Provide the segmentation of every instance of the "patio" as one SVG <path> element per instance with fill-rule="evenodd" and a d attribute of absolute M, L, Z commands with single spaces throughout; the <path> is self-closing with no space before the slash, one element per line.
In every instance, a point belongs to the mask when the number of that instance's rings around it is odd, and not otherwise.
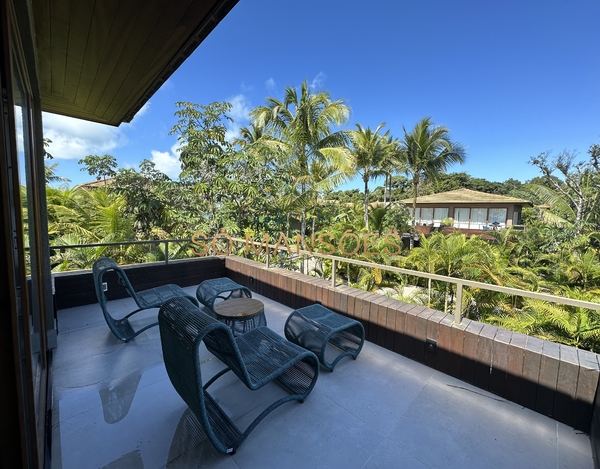
<path fill-rule="evenodd" d="M 304 403 L 289 402 L 273 412 L 256 428 L 233 456 L 218 454 L 203 436 L 195 420 L 170 383 L 163 364 L 158 327 L 151 328 L 129 343 L 121 343 L 110 333 L 97 303 L 58 311 L 58 345 L 53 358 L 52 468 L 220 468 L 397 468 L 593 468 L 589 435 L 367 341 L 357 360 L 343 359 L 332 373 L 322 369 L 314 390 Z M 248 391 L 231 373 L 211 386 L 212 394 L 242 428 L 260 411 L 268 397 L 282 391 L 274 384 L 255 393 Z M 269 327 L 281 335 L 285 320 L 292 310 L 264 296 L 253 294 L 264 303 Z M 223 365 L 204 349 L 203 376 L 211 376 Z M 109 306 L 116 315 L 133 310 L 132 300 L 110 301 Z M 157 314 L 155 310 L 137 315 L 141 322 Z M 184 289 L 193 295 L 196 290 L 193 285 Z"/>

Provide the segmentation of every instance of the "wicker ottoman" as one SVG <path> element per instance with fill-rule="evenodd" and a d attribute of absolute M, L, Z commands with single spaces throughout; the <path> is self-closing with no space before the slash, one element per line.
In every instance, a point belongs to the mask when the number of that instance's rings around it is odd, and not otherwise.
<path fill-rule="evenodd" d="M 236 298 L 252 298 L 252 293 L 248 288 L 238 284 L 229 278 L 224 277 L 222 278 L 218 278 L 205 280 L 197 287 L 196 294 L 197 299 L 203 304 L 208 307 L 211 313 L 210 314 L 214 316 L 215 308 L 214 310 L 216 300 L 226 300 Z"/>
<path fill-rule="evenodd" d="M 364 328 L 359 322 L 336 313 L 319 304 L 315 304 L 293 311 L 286 321 L 284 328 L 285 337 L 290 341 L 316 354 L 321 364 L 332 372 L 339 359 L 349 355 L 356 359 L 364 344 Z M 334 361 L 330 362 L 326 360 L 326 353 Z"/>

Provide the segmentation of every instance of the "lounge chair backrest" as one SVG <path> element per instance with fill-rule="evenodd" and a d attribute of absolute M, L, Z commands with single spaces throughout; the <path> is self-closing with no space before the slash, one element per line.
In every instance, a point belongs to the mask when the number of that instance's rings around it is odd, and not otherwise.
<path fill-rule="evenodd" d="M 129 320 L 131 316 L 141 311 L 154 308 L 160 308 L 164 302 L 175 297 L 183 297 L 189 299 L 196 307 L 200 306 L 198 300 L 177 285 L 171 284 L 162 285 L 137 292 L 135 291 L 123 269 L 118 266 L 114 260 L 102 257 L 98 259 L 94 264 L 92 269 L 96 294 L 107 324 L 118 339 L 127 342 L 149 328 L 159 325 L 157 321 L 135 330 Z M 117 319 L 111 316 L 108 310 L 107 299 L 103 286 L 104 275 L 109 271 L 116 272 L 118 284 L 124 287 L 129 296 L 133 298 L 138 308 L 134 311 Z"/>
<path fill-rule="evenodd" d="M 99 303 L 108 301 L 102 287 L 103 277 L 106 272 L 113 271 L 117 274 L 117 280 L 118 284 L 125 288 L 129 296 L 133 298 L 140 309 L 142 306 L 136 293 L 123 269 L 117 265 L 117 263 L 112 259 L 104 257 L 100 258 L 94 263 L 93 268 L 94 282 Z"/>
<path fill-rule="evenodd" d="M 95 261 L 92 268 L 95 289 L 98 301 L 108 326 L 113 333 L 120 338 L 124 335 L 122 328 L 108 312 L 107 307 L 107 302 L 108 300 L 104 291 L 103 285 L 104 275 L 105 273 L 118 267 L 115 261 L 109 258 L 102 257 Z"/>
<path fill-rule="evenodd" d="M 161 308 L 158 318 L 165 365 L 169 377 L 176 390 L 200 420 L 204 428 L 210 428 L 204 400 L 204 393 L 198 391 L 198 387 L 203 384 L 198 348 L 205 334 L 213 328 L 227 327 L 205 314 L 194 315 L 183 305 L 174 300 L 170 300 L 168 308 Z"/>
<path fill-rule="evenodd" d="M 176 349 L 175 357 L 188 353 L 196 349 L 203 339 L 208 350 L 216 356 L 232 370 L 247 386 L 251 382 L 236 343 L 231 329 L 224 324 L 201 311 L 196 307 L 191 310 L 191 303 L 186 299 L 169 300 L 168 308 L 162 308 L 159 314 L 159 326 L 162 334 L 165 329 L 170 334 L 176 334 L 172 338 L 177 345 L 170 344 L 169 350 Z M 190 362 L 184 365 L 179 364 L 176 358 L 173 364 L 179 368 L 185 366 L 183 373 L 192 373 L 197 375 L 198 379 L 201 379 L 200 368 L 196 368 L 196 363 Z M 177 323 L 185 326 L 175 328 L 179 332 L 172 332 L 173 327 L 165 328 L 166 323 L 173 324 Z"/>

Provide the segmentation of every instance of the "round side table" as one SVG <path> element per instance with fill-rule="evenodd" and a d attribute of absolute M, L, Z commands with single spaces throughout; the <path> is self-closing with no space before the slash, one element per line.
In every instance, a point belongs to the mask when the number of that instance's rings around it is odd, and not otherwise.
<path fill-rule="evenodd" d="M 251 298 L 236 298 L 223 301 L 214 305 L 214 309 L 218 320 L 226 324 L 233 331 L 234 338 L 248 331 L 258 327 L 267 325 L 266 318 L 264 312 L 264 305 L 261 301 Z"/>

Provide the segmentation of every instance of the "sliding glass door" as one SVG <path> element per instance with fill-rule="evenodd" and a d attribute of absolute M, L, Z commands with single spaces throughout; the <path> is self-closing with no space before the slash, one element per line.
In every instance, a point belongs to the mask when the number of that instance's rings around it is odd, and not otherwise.
<path fill-rule="evenodd" d="M 52 317 L 47 305 L 51 302 L 48 261 L 44 256 L 47 232 L 45 225 L 44 168 L 40 145 L 42 141 L 41 112 L 30 82 L 35 79 L 35 57 L 30 53 L 28 57 L 23 49 L 20 28 L 28 33 L 27 22 L 14 11 L 12 2 L 0 1 L 0 29 L 3 52 L 0 56 L 0 82 L 3 98 L 0 105 L 2 117 L 0 159 L 0 188 L 2 195 L 0 214 L 3 224 L 2 234 L 3 250 L 0 256 L 0 311 L 2 328 L 0 335 L 3 344 L 10 344 L 0 358 L 0 371 L 3 377 L 0 407 L 1 420 L 0 427 L 0 466 L 42 468 L 45 462 L 48 370 L 47 316 Z"/>

